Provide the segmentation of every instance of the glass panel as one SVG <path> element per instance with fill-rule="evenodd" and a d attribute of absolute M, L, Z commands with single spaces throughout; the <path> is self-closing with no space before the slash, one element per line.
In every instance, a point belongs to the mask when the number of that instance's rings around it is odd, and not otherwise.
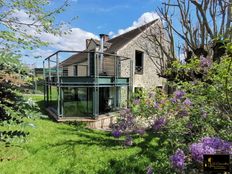
<path fill-rule="evenodd" d="M 112 88 L 106 87 L 103 87 L 99 88 L 99 113 L 102 114 L 110 112 L 114 110 L 115 109 L 114 107 L 114 103 L 116 98 L 115 89 L 111 87 Z"/>
<path fill-rule="evenodd" d="M 64 117 L 87 117 L 91 115 L 92 113 L 92 89 L 90 88 L 64 88 L 64 106 L 63 104 L 64 110 Z"/>
<path fill-rule="evenodd" d="M 57 102 L 58 96 L 57 87 L 55 86 L 48 86 L 47 91 L 48 89 L 48 106 L 53 108 L 55 112 L 56 111 L 57 113 Z"/>

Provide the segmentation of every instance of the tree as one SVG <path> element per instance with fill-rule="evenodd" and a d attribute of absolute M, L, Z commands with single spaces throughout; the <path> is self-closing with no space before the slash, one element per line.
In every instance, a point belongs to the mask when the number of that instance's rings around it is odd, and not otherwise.
<path fill-rule="evenodd" d="M 55 24 L 55 16 L 63 11 L 69 4 L 68 0 L 67 0 L 58 8 L 51 10 L 46 10 L 46 6 L 49 4 L 49 0 L 0 0 L 0 77 L 0 128 L 5 131 L 0 131 L 0 141 L 6 142 L 7 146 L 11 138 L 15 137 L 25 137 L 27 133 L 17 126 L 24 122 L 24 117 L 34 117 L 41 113 L 36 109 L 33 101 L 29 100 L 25 100 L 20 91 L 23 85 L 27 85 L 25 80 L 28 76 L 28 70 L 20 63 L 19 58 L 22 50 L 30 50 L 37 47 L 43 46 L 48 44 L 40 39 L 41 34 L 48 33 L 56 35 L 65 34 L 66 31 L 62 31 L 64 23 Z"/>
<path fill-rule="evenodd" d="M 55 16 L 60 13 L 64 11 L 65 7 L 69 6 L 69 0 L 64 1 L 63 5 L 58 8 L 50 10 L 46 10 L 50 2 L 49 0 L 0 0 L 0 12 L 1 10 L 0 19 L 0 51 L 9 52 L 13 53 L 20 54 L 20 51 L 25 50 L 30 50 L 36 47 L 44 46 L 48 44 L 40 39 L 41 34 L 47 33 L 51 33 L 55 35 L 60 35 L 65 33 L 67 31 L 61 31 L 65 23 L 61 23 L 57 24 L 55 22 Z"/>
<path fill-rule="evenodd" d="M 166 69 L 171 66 L 172 62 L 180 58 L 181 52 L 183 49 L 185 53 L 184 59 L 188 63 L 193 56 L 202 56 L 210 58 L 214 61 L 219 60 L 221 56 L 225 53 L 225 49 L 221 47 L 224 45 L 224 41 L 231 41 L 232 35 L 231 29 L 232 15 L 232 0 L 166 0 L 158 10 L 157 13 L 159 14 L 161 25 L 155 27 L 156 32 L 152 32 L 155 29 L 151 29 L 151 32 L 146 32 L 143 36 L 149 40 L 152 46 L 151 49 L 143 48 L 153 60 L 159 59 L 158 63 L 159 69 L 158 75 L 169 79 L 173 79 L 173 75 L 171 76 L 164 73 Z M 158 52 L 158 54 L 154 54 L 154 52 Z M 157 61 L 155 61 L 157 65 Z"/>

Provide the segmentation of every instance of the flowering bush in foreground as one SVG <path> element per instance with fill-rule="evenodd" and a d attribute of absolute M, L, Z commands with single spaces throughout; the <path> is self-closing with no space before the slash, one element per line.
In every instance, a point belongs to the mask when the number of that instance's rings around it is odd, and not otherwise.
<path fill-rule="evenodd" d="M 150 165 L 148 168 L 147 166 L 147 170 L 146 174 L 153 174 L 154 172 L 153 173 L 153 169 Z"/>
<path fill-rule="evenodd" d="M 200 142 L 196 143 L 193 143 L 190 147 L 190 152 L 193 160 L 198 162 L 202 162 L 203 160 L 203 155 L 206 154 L 212 154 L 221 153 L 228 154 L 232 154 L 232 144 L 229 142 L 223 140 L 219 138 L 213 137 L 204 137 L 206 138 L 202 138 Z"/>
<path fill-rule="evenodd" d="M 197 143 L 192 143 L 189 148 L 188 150 L 189 154 L 188 156 L 192 158 L 191 159 L 190 163 L 202 163 L 203 161 L 203 155 L 208 154 L 232 154 L 232 143 L 221 139 L 216 137 L 204 137 Z M 177 150 L 174 155 L 170 156 L 172 168 L 173 167 L 176 171 L 180 171 L 180 172 L 184 170 L 185 162 L 185 155 L 183 151 L 179 149 L 177 149 Z M 190 171 L 194 168 L 191 168 L 187 170 Z M 199 170 L 197 169 L 199 172 L 200 170 L 199 168 Z"/>
<path fill-rule="evenodd" d="M 197 170 L 197 167 L 201 166 L 203 154 L 227 153 L 231 153 L 231 143 L 227 141 L 232 139 L 232 134 L 228 133 L 232 131 L 232 120 L 231 120 L 232 106 L 232 43 L 230 43 L 230 53 L 222 58 L 220 62 L 214 62 L 208 57 L 193 58 L 189 63 L 182 63 L 179 61 L 174 61 L 172 65 L 176 70 L 177 74 L 174 80 L 168 83 L 171 88 L 176 90 L 171 94 L 167 94 L 159 90 L 147 91 L 141 91 L 137 94 L 134 94 L 134 98 L 130 103 L 130 109 L 122 111 L 117 123 L 114 127 L 113 134 L 116 138 L 125 134 L 126 140 L 124 144 L 132 145 L 132 138 L 136 139 L 131 133 L 143 135 L 145 130 L 148 132 L 138 141 L 133 142 L 133 145 L 141 147 L 141 154 L 151 159 L 152 164 L 150 164 L 147 173 L 188 173 L 193 169 Z M 180 75 L 184 73 L 189 76 L 188 80 L 184 80 Z M 154 154 L 154 162 L 150 157 Z M 198 171 L 194 173 L 199 173 L 202 171 Z M 170 163 L 166 162 L 170 159 Z"/>
<path fill-rule="evenodd" d="M 171 163 L 174 168 L 181 171 L 182 170 L 184 169 L 185 155 L 183 151 L 179 149 L 178 149 L 174 155 L 172 155 L 170 159 L 171 159 Z"/>
<path fill-rule="evenodd" d="M 154 131 L 158 131 L 162 129 L 165 125 L 166 123 L 166 119 L 163 117 L 159 118 L 157 118 L 154 122 L 154 123 L 152 127 Z"/>

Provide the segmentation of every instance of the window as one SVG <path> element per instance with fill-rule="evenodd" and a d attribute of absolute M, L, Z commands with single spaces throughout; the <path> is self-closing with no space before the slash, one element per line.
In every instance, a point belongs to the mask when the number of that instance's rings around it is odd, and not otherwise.
<path fill-rule="evenodd" d="M 63 67 L 63 76 L 68 76 L 68 67 Z"/>
<path fill-rule="evenodd" d="M 156 89 L 162 90 L 164 88 L 161 86 L 156 86 Z"/>
<path fill-rule="evenodd" d="M 135 53 L 135 74 L 143 74 L 143 56 L 144 58 L 143 52 L 139 51 L 136 50 Z"/>
<path fill-rule="evenodd" d="M 73 74 L 75 76 L 79 75 L 78 74 L 78 71 L 77 73 L 78 69 L 77 65 L 74 65 Z"/>

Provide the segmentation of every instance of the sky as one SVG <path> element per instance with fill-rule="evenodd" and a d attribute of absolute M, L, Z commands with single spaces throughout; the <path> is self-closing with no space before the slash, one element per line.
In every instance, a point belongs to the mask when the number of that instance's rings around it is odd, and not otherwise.
<path fill-rule="evenodd" d="M 45 33 L 41 36 L 41 40 L 50 42 L 50 45 L 47 47 L 39 48 L 34 50 L 29 53 L 29 57 L 22 58 L 22 62 L 28 65 L 36 67 L 42 67 L 42 60 L 57 50 L 83 50 L 85 47 L 85 40 L 91 38 L 98 38 L 99 34 L 103 33 L 108 34 L 111 38 L 126 32 L 146 23 L 157 18 L 158 18 L 156 12 L 157 7 L 161 6 L 161 0 L 70 0 L 70 6 L 66 10 L 66 11 L 58 15 L 57 14 L 56 22 L 67 21 L 71 21 L 72 18 L 78 16 L 76 20 L 72 21 L 69 27 L 70 27 L 72 31 L 70 34 L 60 37 Z M 47 9 L 57 7 L 62 5 L 63 0 L 51 0 L 51 2 Z M 20 10 L 17 15 L 17 16 L 24 20 L 27 20 L 26 14 Z M 33 59 L 33 56 L 41 56 L 42 58 Z"/>

